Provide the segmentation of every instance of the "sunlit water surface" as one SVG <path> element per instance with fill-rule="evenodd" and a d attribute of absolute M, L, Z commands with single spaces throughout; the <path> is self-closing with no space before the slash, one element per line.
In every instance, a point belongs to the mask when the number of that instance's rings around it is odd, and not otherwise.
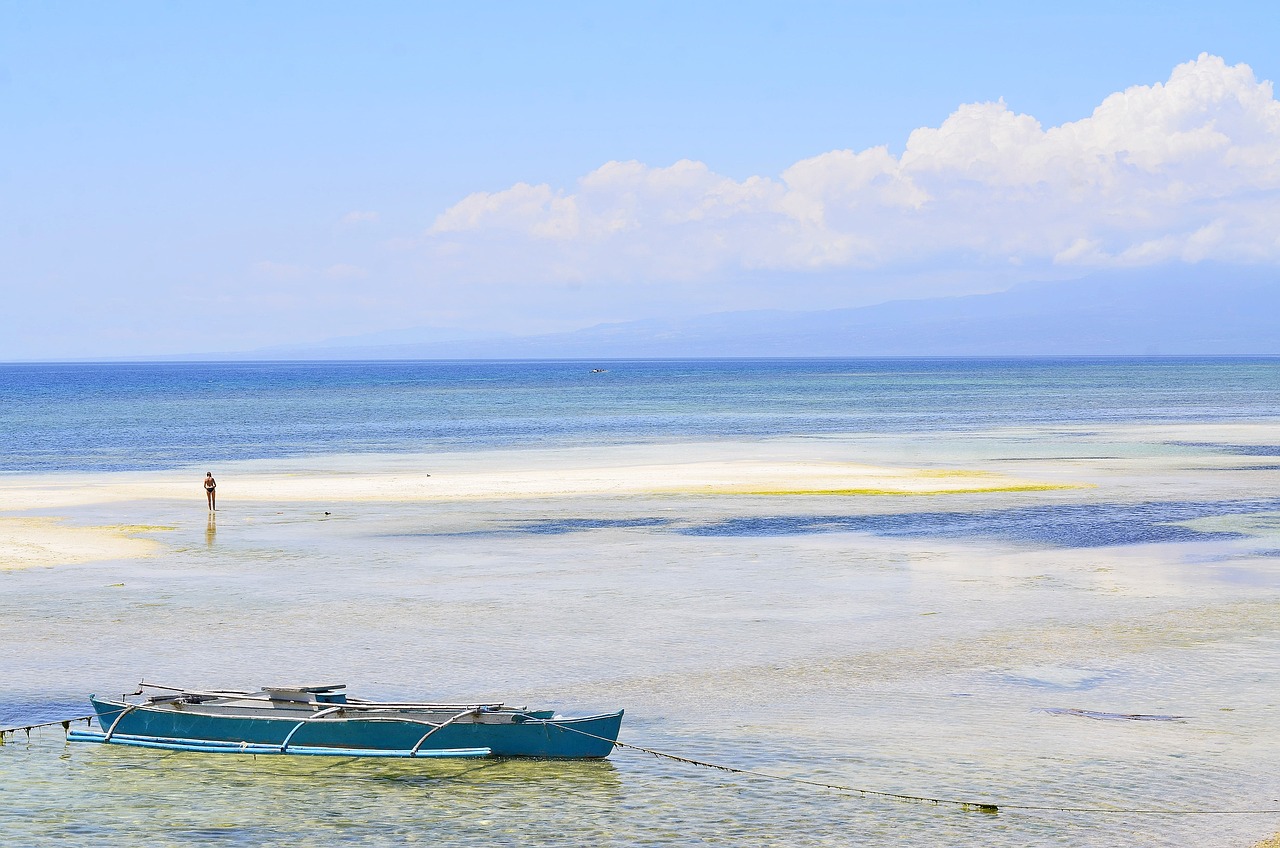
<path fill-rule="evenodd" d="M 80 508 L 75 522 L 169 525 L 162 558 L 0 573 L 0 726 L 85 714 L 87 693 L 121 693 L 143 678 L 174 685 L 240 687 L 294 681 L 345 682 L 361 695 L 496 700 L 582 712 L 626 707 L 622 740 L 691 758 L 851 787 L 1004 805 L 998 815 L 885 799 L 693 767 L 621 749 L 605 762 L 401 761 L 201 755 L 65 743 L 59 727 L 9 737 L 0 751 L 0 831 L 6 844 L 440 845 L 615 845 L 1246 846 L 1280 828 L 1280 814 L 1215 816 L 1018 810 L 1014 806 L 1171 810 L 1280 810 L 1280 473 L 1264 448 L 1280 443 L 1277 424 L 1255 413 L 1256 438 L 1240 443 L 1099 422 L 1062 428 L 1031 422 L 936 432 L 879 430 L 825 436 L 833 458 L 962 467 L 1089 482 L 1094 488 L 1053 492 L 894 498 L 672 496 L 502 501 L 465 504 L 226 504 L 212 523 L 201 504 L 155 502 Z M 1048 711 L 1065 708 L 1179 718 L 1167 721 L 1099 720 Z M 1248 373 L 1257 404 L 1275 400 L 1276 374 Z M 1172 425 L 1158 401 L 1137 393 L 1140 420 Z"/>

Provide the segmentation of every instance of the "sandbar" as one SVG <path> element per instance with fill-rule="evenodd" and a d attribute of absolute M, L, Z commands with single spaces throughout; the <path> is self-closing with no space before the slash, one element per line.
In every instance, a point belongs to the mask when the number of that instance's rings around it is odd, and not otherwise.
<path fill-rule="evenodd" d="M 649 458 L 596 450 L 590 457 L 569 450 L 528 457 L 511 451 L 505 463 L 492 456 L 473 462 L 458 455 L 409 455 L 397 457 L 328 457 L 286 461 L 237 463 L 217 471 L 221 502 L 432 502 L 633 495 L 934 495 L 1079 488 L 1077 481 L 1027 479 L 983 470 L 895 467 L 799 458 L 753 458 L 722 457 L 656 462 Z M 164 471 L 0 476 L 0 514 L 146 500 L 203 500 L 198 469 Z"/>
<path fill-rule="evenodd" d="M 832 459 L 830 444 L 724 442 L 711 444 L 643 445 L 421 454 L 331 455 L 248 461 L 154 471 L 0 474 L 0 568 L 11 569 L 153 556 L 166 547 L 152 532 L 163 528 L 103 523 L 166 512 L 171 504 L 188 505 L 204 512 L 203 471 L 214 470 L 223 509 L 265 504 L 432 503 L 645 496 L 718 497 L 961 495 L 971 493 L 1026 492 L 1082 487 L 1078 479 L 1025 479 L 991 471 L 954 467 L 877 465 Z"/>
<path fill-rule="evenodd" d="M 0 516 L 0 571 L 35 567 L 83 563 L 150 556 L 164 547 L 154 540 L 140 537 L 136 534 L 165 528 L 126 526 L 71 526 L 56 518 L 44 517 L 9 518 Z"/>

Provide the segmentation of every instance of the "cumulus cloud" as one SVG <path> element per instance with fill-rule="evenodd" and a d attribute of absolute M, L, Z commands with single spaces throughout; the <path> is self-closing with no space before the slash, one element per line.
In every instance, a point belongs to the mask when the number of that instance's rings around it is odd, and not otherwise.
<path fill-rule="evenodd" d="M 1280 261 L 1280 114 L 1270 82 L 1258 81 L 1248 65 L 1228 66 L 1220 57 L 1205 54 L 1175 68 L 1167 82 L 1135 87 L 1108 96 L 1088 118 L 1045 129 L 1034 117 L 1013 112 L 1003 101 L 962 105 L 940 125 L 911 132 L 901 156 L 882 146 L 861 151 L 837 150 L 797 162 L 779 175 L 736 180 L 716 173 L 703 163 L 685 160 L 662 168 L 635 162 L 610 162 L 581 178 L 571 190 L 521 183 L 503 191 L 474 193 L 439 215 L 428 232 L 428 245 L 438 259 L 482 276 L 568 282 L 587 279 L 686 280 L 741 271 L 788 271 L 885 268 L 937 258 L 965 257 L 975 263 L 1054 263 L 1067 266 L 1120 266 L 1209 259 L 1260 262 Z"/>

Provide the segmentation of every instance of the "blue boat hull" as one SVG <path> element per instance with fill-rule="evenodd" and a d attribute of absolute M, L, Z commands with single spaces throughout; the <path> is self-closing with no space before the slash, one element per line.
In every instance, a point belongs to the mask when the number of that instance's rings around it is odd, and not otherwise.
<path fill-rule="evenodd" d="M 73 730 L 71 741 L 100 742 L 158 748 L 233 753 L 403 757 L 478 756 L 556 758 L 604 758 L 611 752 L 620 728 L 623 712 L 580 718 L 533 718 L 513 723 L 457 722 L 433 730 L 430 725 L 400 718 L 348 717 L 301 721 L 294 717 L 271 717 L 216 715 L 143 707 L 91 698 L 102 731 Z"/>

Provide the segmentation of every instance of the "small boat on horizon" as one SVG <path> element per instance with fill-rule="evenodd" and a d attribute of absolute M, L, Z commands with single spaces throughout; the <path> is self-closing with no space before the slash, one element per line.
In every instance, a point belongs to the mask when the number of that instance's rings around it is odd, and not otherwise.
<path fill-rule="evenodd" d="M 220 753 L 427 758 L 466 757 L 604 758 L 613 750 L 624 711 L 581 717 L 566 717 L 549 710 L 533 710 L 496 703 L 377 702 L 348 697 L 344 685 L 264 687 L 260 692 L 192 690 L 142 683 L 134 696 L 149 688 L 159 692 L 139 701 L 90 697 L 99 727 L 69 730 L 68 741 L 117 744 L 160 749 Z"/>

